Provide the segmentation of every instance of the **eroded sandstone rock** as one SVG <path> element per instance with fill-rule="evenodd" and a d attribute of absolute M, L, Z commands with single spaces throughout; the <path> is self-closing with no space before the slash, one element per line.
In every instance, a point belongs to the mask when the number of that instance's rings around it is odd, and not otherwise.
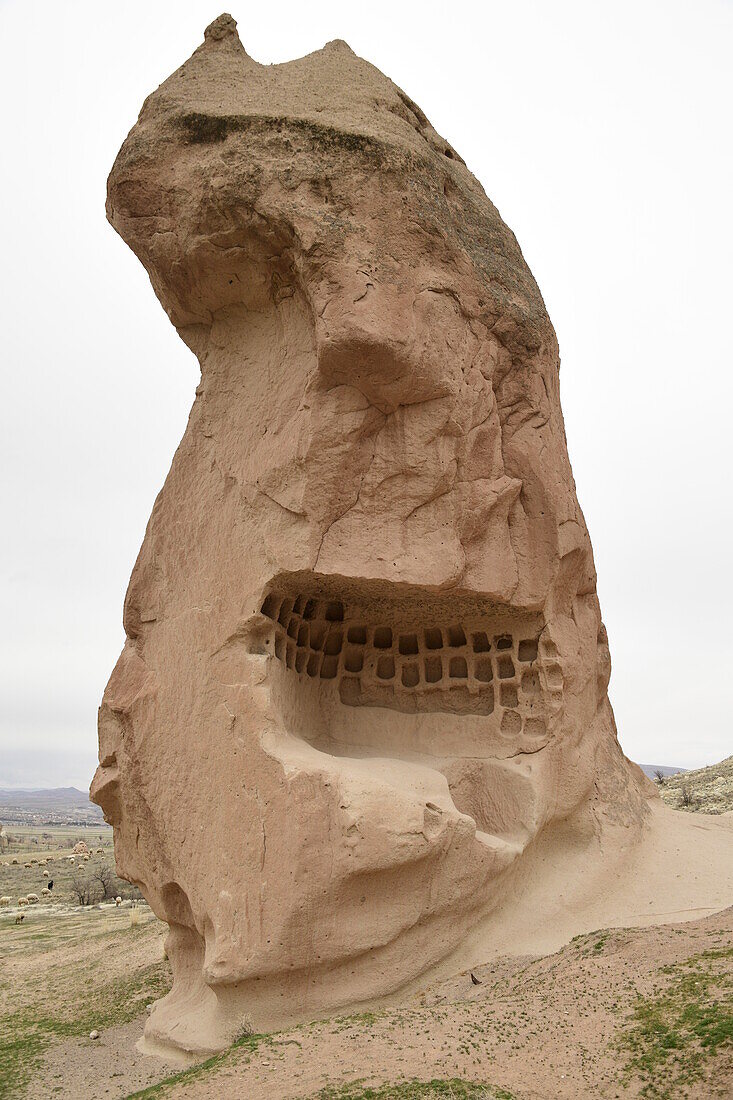
<path fill-rule="evenodd" d="M 596 836 L 606 815 L 638 829 L 644 813 L 643 783 L 619 750 L 608 698 L 609 651 L 597 601 L 593 557 L 570 470 L 559 398 L 557 341 L 537 287 L 514 237 L 465 165 L 405 93 L 339 41 L 288 65 L 261 66 L 246 55 L 229 15 L 209 26 L 202 47 L 147 100 L 108 178 L 108 218 L 144 264 L 166 313 L 201 363 L 202 377 L 187 429 L 152 515 L 124 605 L 127 642 L 104 695 L 99 718 L 100 762 L 92 794 L 114 826 L 117 864 L 168 924 L 174 988 L 151 1014 L 145 1035 L 195 1051 L 225 1045 L 247 1015 L 258 1030 L 390 992 L 450 951 L 481 915 L 521 882 L 522 855 L 537 835 L 563 819 Z"/>

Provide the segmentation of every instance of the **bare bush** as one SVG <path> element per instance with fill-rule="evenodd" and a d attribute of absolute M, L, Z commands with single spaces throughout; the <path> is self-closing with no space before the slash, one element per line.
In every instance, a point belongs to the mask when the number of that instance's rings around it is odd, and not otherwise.
<path fill-rule="evenodd" d="M 690 789 L 687 784 L 683 784 L 680 789 L 681 803 L 684 807 L 693 807 L 696 803 L 696 798 L 694 794 Z"/>
<path fill-rule="evenodd" d="M 117 880 L 112 868 L 105 864 L 101 864 L 94 867 L 89 876 L 90 880 L 94 882 L 102 892 L 102 899 L 105 900 L 117 897 Z"/>
<path fill-rule="evenodd" d="M 73 894 L 77 899 L 79 905 L 86 906 L 93 904 L 99 899 L 97 884 L 90 875 L 84 874 L 77 872 L 73 877 L 71 883 L 71 889 Z"/>
<path fill-rule="evenodd" d="M 660 769 L 655 769 L 654 773 L 654 778 L 658 784 L 663 785 L 665 777 L 663 773 Z"/>

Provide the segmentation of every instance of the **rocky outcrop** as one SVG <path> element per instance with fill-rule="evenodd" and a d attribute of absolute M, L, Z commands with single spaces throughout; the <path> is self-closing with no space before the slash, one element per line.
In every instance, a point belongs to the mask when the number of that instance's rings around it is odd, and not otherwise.
<path fill-rule="evenodd" d="M 665 777 L 659 783 L 660 796 L 664 802 L 675 808 L 683 811 L 717 815 L 730 813 L 733 809 L 733 755 L 718 763 L 710 766 Z"/>
<path fill-rule="evenodd" d="M 199 1051 L 223 1046 L 248 1017 L 258 1030 L 388 993 L 448 953 L 498 900 L 520 887 L 523 852 L 560 820 L 586 838 L 598 837 L 608 819 L 638 831 L 650 787 L 619 750 L 607 693 L 611 661 L 598 603 L 591 547 L 569 465 L 559 395 L 557 342 L 541 296 L 513 235 L 462 160 L 403 91 L 339 41 L 288 65 L 261 66 L 245 53 L 229 15 L 208 27 L 202 47 L 147 100 L 109 175 L 107 217 L 143 263 L 166 313 L 200 361 L 202 374 L 187 429 L 152 515 L 125 602 L 126 645 L 104 695 L 99 718 L 100 764 L 91 793 L 114 826 L 117 864 L 168 924 L 174 989 L 151 1013 L 146 1039 Z"/>

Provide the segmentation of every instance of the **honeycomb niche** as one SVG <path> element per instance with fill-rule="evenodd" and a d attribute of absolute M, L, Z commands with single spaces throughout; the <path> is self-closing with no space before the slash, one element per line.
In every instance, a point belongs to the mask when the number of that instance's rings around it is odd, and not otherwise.
<path fill-rule="evenodd" d="M 331 684 L 344 705 L 386 707 L 405 712 L 440 711 L 459 714 L 496 715 L 503 729 L 514 734 L 523 729 L 537 736 L 545 733 L 539 667 L 539 624 L 508 624 L 489 609 L 482 615 L 470 607 L 451 619 L 445 607 L 430 608 L 429 600 L 377 601 L 366 610 L 359 602 L 337 597 L 270 590 L 263 599 L 260 612 L 269 625 L 260 651 L 269 652 L 296 676 Z"/>

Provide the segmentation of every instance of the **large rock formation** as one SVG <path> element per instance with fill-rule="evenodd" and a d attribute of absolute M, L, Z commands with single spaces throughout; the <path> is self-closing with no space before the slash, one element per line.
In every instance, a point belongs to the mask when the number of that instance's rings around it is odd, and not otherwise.
<path fill-rule="evenodd" d="M 592 838 L 611 820 L 638 831 L 645 815 L 645 782 L 619 750 L 607 690 L 611 662 L 598 604 L 592 552 L 569 465 L 559 395 L 557 341 L 541 296 L 513 235 L 462 160 L 400 89 L 338 40 L 288 65 L 262 66 L 246 55 L 229 15 L 208 27 L 202 47 L 147 100 L 108 178 L 108 218 L 143 263 L 166 313 L 201 362 L 202 377 L 187 429 L 149 523 L 125 603 L 126 645 L 104 695 L 99 718 L 100 762 L 92 794 L 114 826 L 118 865 L 168 924 L 174 989 L 152 1012 L 146 1036 L 196 1051 L 223 1046 L 248 1016 L 258 1030 L 390 992 L 447 954 L 500 898 L 520 887 L 524 852 L 559 821 Z"/>

